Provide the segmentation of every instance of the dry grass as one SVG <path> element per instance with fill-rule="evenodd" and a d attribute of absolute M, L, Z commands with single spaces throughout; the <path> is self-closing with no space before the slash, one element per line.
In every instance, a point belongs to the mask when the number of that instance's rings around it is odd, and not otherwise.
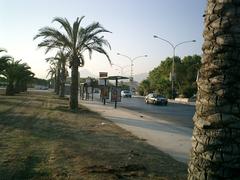
<path fill-rule="evenodd" d="M 158 150 L 107 120 L 103 118 L 98 114 L 90 111 L 84 107 L 80 107 L 79 112 L 75 113 L 69 111 L 67 106 L 68 102 L 66 99 L 58 99 L 57 96 L 47 93 L 41 93 L 31 92 L 28 94 L 23 94 L 11 97 L 0 95 L 0 179 L 98 179 L 186 179 L 186 165 L 176 161 L 167 155 Z"/>

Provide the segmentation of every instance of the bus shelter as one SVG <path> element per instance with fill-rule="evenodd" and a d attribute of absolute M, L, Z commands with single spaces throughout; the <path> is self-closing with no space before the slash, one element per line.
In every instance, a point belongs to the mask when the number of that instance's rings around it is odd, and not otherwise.
<path fill-rule="evenodd" d="M 121 102 L 121 90 L 118 86 L 118 84 L 119 80 L 128 79 L 129 79 L 128 77 L 120 76 L 110 76 L 106 77 L 98 78 L 104 80 L 104 85 L 101 89 L 101 96 L 103 99 L 103 101 L 104 105 L 105 105 L 107 97 L 109 97 L 109 93 L 108 89 L 109 89 L 106 84 L 107 80 L 114 80 L 115 82 L 115 86 L 111 88 L 111 102 L 114 102 L 114 107 L 117 108 L 117 102 Z"/>

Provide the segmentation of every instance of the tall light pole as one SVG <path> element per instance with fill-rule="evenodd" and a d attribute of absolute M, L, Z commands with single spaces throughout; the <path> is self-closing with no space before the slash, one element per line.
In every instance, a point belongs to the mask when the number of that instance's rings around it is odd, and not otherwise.
<path fill-rule="evenodd" d="M 146 57 L 149 55 L 136 56 L 138 57 L 130 58 L 129 56 L 119 53 L 116 54 L 124 57 L 125 57 L 130 60 L 131 64 L 130 63 L 131 68 L 131 72 L 130 76 L 133 81 L 133 67 L 134 63 L 133 65 L 134 60 L 138 59 L 139 58 Z"/>
<path fill-rule="evenodd" d="M 173 57 L 172 68 L 171 75 L 172 93 L 172 100 L 174 97 L 174 80 L 176 79 L 175 68 L 175 51 L 178 46 L 185 43 L 196 42 L 196 40 L 192 40 L 184 41 L 180 43 L 176 44 L 176 45 L 171 42 L 156 35 L 153 35 L 153 37 L 164 41 L 166 42 L 172 47 L 173 51 Z"/>
<path fill-rule="evenodd" d="M 121 76 L 123 76 L 123 71 L 126 67 L 130 67 L 128 66 L 130 65 L 122 66 L 112 63 L 112 65 L 119 67 L 121 70 Z"/>
<path fill-rule="evenodd" d="M 119 53 L 116 54 L 124 57 L 130 60 L 131 64 L 131 72 L 130 76 L 131 80 L 130 78 L 131 87 L 132 89 L 133 77 L 133 66 L 134 64 L 133 63 L 136 59 L 141 58 L 149 56 L 147 55 L 138 56 L 133 58 L 132 58 L 126 55 Z"/>

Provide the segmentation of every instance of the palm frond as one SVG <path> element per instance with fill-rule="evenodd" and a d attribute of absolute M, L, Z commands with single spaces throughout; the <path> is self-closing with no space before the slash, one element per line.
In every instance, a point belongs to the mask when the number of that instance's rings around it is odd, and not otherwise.
<path fill-rule="evenodd" d="M 79 29 L 81 21 L 85 18 L 84 17 L 83 15 L 79 20 L 79 16 L 73 24 L 73 34 L 72 35 L 73 39 L 72 40 L 74 47 L 76 47 L 78 39 L 78 35 L 80 30 L 80 27 Z"/>
<path fill-rule="evenodd" d="M 54 48 L 58 48 L 68 46 L 66 47 L 71 47 L 71 41 L 67 36 L 56 29 L 54 28 L 49 27 L 45 27 L 40 29 L 38 34 L 34 37 L 34 40 L 40 37 L 43 37 L 44 40 L 40 43 L 39 42 L 38 47 L 46 47 L 46 52 L 44 53 L 50 52 L 48 51 Z"/>
<path fill-rule="evenodd" d="M 40 29 L 38 34 L 33 38 L 36 39 L 42 36 L 43 40 L 39 45 L 38 43 L 38 47 L 45 47 L 45 53 L 48 53 L 51 49 L 55 48 L 64 49 L 65 58 L 64 59 L 65 61 L 68 59 L 70 67 L 71 67 L 73 61 L 76 60 L 78 65 L 83 66 L 85 62 L 83 54 L 86 49 L 89 54 L 89 58 L 91 59 L 93 51 L 96 51 L 105 55 L 111 64 L 109 56 L 102 46 L 106 46 L 111 49 L 109 42 L 100 34 L 105 32 L 112 33 L 106 29 L 98 22 L 94 22 L 90 24 L 84 28 L 80 26 L 81 22 L 84 18 L 84 15 L 80 18 L 78 17 L 71 27 L 69 21 L 65 18 L 55 17 L 52 22 L 58 22 L 65 31 L 62 32 L 55 28 L 49 27 L 44 27 Z M 60 61 L 61 57 L 61 53 L 54 59 Z M 51 61 L 52 63 L 56 61 Z M 67 55 L 67 59 L 66 58 Z"/>
<path fill-rule="evenodd" d="M 107 58 L 110 64 L 111 64 L 111 60 L 107 52 L 102 48 L 97 46 L 93 46 L 92 49 L 100 53 L 105 55 Z"/>
<path fill-rule="evenodd" d="M 71 40 L 73 38 L 72 35 L 73 37 L 73 32 L 71 31 L 73 31 L 71 26 L 69 22 L 66 18 L 56 17 L 51 21 L 53 22 L 57 22 L 61 24 L 64 29 L 65 29 L 67 33 Z"/>
<path fill-rule="evenodd" d="M 3 48 L 0 48 L 0 52 L 7 52 L 7 50 Z"/>
<path fill-rule="evenodd" d="M 104 39 L 104 36 L 98 37 L 99 34 L 105 32 L 111 32 L 104 28 L 98 23 L 93 23 L 89 25 L 81 31 L 82 35 L 82 37 L 79 41 L 78 47 L 85 46 L 89 46 L 96 43 L 100 46 L 103 47 L 101 46 L 105 45 L 111 49 L 111 47 L 108 41 Z M 81 37 L 80 35 L 79 37 Z"/>
<path fill-rule="evenodd" d="M 0 61 L 8 61 L 12 59 L 13 59 L 13 57 L 6 55 L 5 56 L 1 56 L 0 59 Z"/>

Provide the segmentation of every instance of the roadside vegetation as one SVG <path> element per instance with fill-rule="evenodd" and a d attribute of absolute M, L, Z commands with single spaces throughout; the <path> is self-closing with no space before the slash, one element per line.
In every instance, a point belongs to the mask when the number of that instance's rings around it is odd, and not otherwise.
<path fill-rule="evenodd" d="M 1 55 L 0 58 L 0 81 L 5 83 L 6 87 L 6 92 L 5 90 L 6 95 L 14 95 L 14 94 L 27 91 L 27 87 L 28 83 L 32 81 L 35 73 L 31 72 L 31 68 L 25 63 L 22 62 L 22 60 L 16 60 L 12 57 L 8 55 Z M 0 53 L 6 52 L 6 50 L 0 48 Z"/>
<path fill-rule="evenodd" d="M 77 113 L 69 112 L 67 99 L 59 99 L 57 96 L 47 92 L 28 92 L 28 94 L 22 93 L 15 96 L 6 96 L 0 95 L 0 177 L 4 179 L 98 179 L 185 179 L 187 173 L 185 164 L 176 161 L 169 156 L 149 145 L 142 139 L 137 138 L 128 132 L 115 125 L 115 124 L 103 118 L 98 114 L 90 111 L 82 106 Z"/>
<path fill-rule="evenodd" d="M 201 62 L 201 57 L 197 55 L 192 55 L 194 56 L 187 56 L 182 59 L 180 57 L 176 57 L 174 58 L 175 62 L 175 68 L 176 76 L 174 82 L 175 83 L 174 96 L 180 96 L 189 98 L 196 94 L 197 90 L 197 86 L 196 81 L 198 72 L 200 68 Z M 172 58 L 167 57 L 164 61 L 161 61 L 161 64 L 157 67 L 150 71 L 148 77 L 140 83 L 138 90 L 141 96 L 142 95 L 146 95 L 151 92 L 156 92 L 170 98 L 172 95 L 171 83 L 170 78 L 171 74 L 170 73 L 172 70 L 172 62 L 173 62 Z"/>

